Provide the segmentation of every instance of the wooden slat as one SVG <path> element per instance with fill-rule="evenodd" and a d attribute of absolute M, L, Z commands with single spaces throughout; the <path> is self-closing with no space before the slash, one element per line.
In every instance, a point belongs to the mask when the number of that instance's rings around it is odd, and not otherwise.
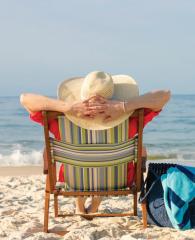
<path fill-rule="evenodd" d="M 143 226 L 145 228 L 147 228 L 147 214 L 146 201 L 142 202 L 144 203 L 141 203 L 142 212 Z"/>
<path fill-rule="evenodd" d="M 43 154 L 43 174 L 48 174 L 48 163 L 47 156 L 46 147 L 44 147 Z"/>
<path fill-rule="evenodd" d="M 64 113 L 60 112 L 52 111 L 48 111 L 47 114 L 49 120 L 55 119 L 59 116 L 64 116 Z"/>
<path fill-rule="evenodd" d="M 112 196 L 123 195 L 127 195 L 131 194 L 135 192 L 135 190 L 125 190 L 109 191 L 95 191 L 91 192 L 93 191 L 88 192 L 86 191 L 82 192 L 70 191 L 54 190 L 53 192 L 55 195 L 71 197 L 69 196 L 76 196 L 74 197 L 79 196 Z"/>
<path fill-rule="evenodd" d="M 52 166 L 51 152 L 49 138 L 49 133 L 48 120 L 47 113 L 48 112 L 44 111 L 41 113 L 43 114 L 44 126 L 45 145 L 46 149 L 45 158 L 47 161 L 49 177 L 50 192 L 51 191 L 53 190 L 55 185 L 54 180 L 54 174 L 53 170 L 54 170 Z"/>
<path fill-rule="evenodd" d="M 44 232 L 48 232 L 49 215 L 50 197 L 50 193 L 49 191 L 50 191 L 49 177 L 47 174 L 46 181 L 46 185 L 45 190 L 46 188 L 45 195 L 45 200 L 44 215 L 44 225 L 43 230 Z"/>

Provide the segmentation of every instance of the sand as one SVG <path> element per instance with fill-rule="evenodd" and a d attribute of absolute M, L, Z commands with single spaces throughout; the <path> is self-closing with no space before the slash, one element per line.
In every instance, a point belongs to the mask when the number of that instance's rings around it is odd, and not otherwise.
<path fill-rule="evenodd" d="M 0 175 L 1 177 L 6 176 L 22 176 L 37 175 L 41 175 L 43 172 L 43 167 L 41 166 L 23 166 L 21 167 L 17 166 L 15 167 L 0 167 Z"/>
<path fill-rule="evenodd" d="M 41 167 L 18 167 L 16 168 L 0 168 L 0 239 L 8 239 L 12 240 L 17 239 L 38 239 L 36 240 L 48 239 L 89 240 L 102 240 L 119 239 L 123 240 L 140 239 L 174 239 L 185 240 L 195 239 L 195 229 L 185 231 L 181 231 L 169 228 L 162 228 L 155 226 L 150 226 L 144 230 L 142 226 L 140 206 L 139 205 L 138 217 L 95 218 L 91 221 L 88 221 L 81 217 L 77 216 L 62 218 L 54 218 L 53 207 L 53 197 L 51 202 L 49 227 L 54 231 L 57 230 L 67 230 L 68 232 L 64 237 L 60 236 L 54 233 L 49 233 L 47 234 L 42 232 L 43 222 L 44 192 L 44 188 L 45 176 L 39 173 L 43 172 Z M 98 211 L 104 212 L 108 209 L 115 211 L 129 210 L 132 205 L 131 202 L 132 198 L 130 197 L 114 197 L 104 198 Z M 75 207 L 74 198 L 64 198 L 60 198 L 61 210 L 64 212 L 74 212 Z"/>

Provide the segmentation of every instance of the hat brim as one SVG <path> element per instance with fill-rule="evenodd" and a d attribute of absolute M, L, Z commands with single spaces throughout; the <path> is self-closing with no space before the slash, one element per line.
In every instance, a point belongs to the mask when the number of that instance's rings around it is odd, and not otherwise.
<path fill-rule="evenodd" d="M 114 85 L 114 93 L 112 97 L 113 100 L 126 101 L 130 100 L 131 98 L 139 95 L 139 92 L 137 84 L 134 79 L 129 76 L 125 75 L 114 75 L 112 77 Z M 130 117 L 133 112 L 132 110 L 132 112 L 123 114 L 116 119 L 107 122 L 103 121 L 103 118 L 99 116 L 94 118 L 95 119 L 90 119 L 77 117 L 70 114 L 66 114 L 66 117 L 75 124 L 83 128 L 93 130 L 101 130 L 108 129 L 114 127 L 118 125 Z M 80 94 L 81 87 L 84 80 L 84 78 L 82 77 L 76 77 L 78 78 L 73 78 L 65 80 L 59 84 L 57 92 L 57 95 L 60 100 L 63 100 L 71 103 L 81 101 Z"/>

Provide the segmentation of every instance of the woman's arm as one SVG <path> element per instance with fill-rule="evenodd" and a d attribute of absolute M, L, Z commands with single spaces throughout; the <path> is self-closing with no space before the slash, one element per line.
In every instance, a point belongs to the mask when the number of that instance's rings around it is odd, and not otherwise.
<path fill-rule="evenodd" d="M 23 106 L 28 112 L 32 114 L 38 111 L 46 110 L 64 112 L 62 113 L 67 113 L 80 117 L 84 118 L 87 117 L 93 118 L 96 114 L 105 110 L 105 106 L 104 105 L 100 106 L 96 109 L 89 109 L 88 103 L 87 101 L 79 102 L 67 103 L 61 100 L 59 100 L 40 95 L 29 93 L 24 93 L 20 95 L 20 101 Z"/>
<path fill-rule="evenodd" d="M 50 110 L 54 111 L 65 112 L 69 111 L 71 106 L 66 103 L 63 101 L 55 99 L 40 95 L 36 94 L 26 93 L 24 93 L 20 95 L 20 101 L 24 108 L 26 108 L 27 111 L 32 114 L 35 112 L 45 110 Z"/>
<path fill-rule="evenodd" d="M 143 108 L 148 108 L 154 110 L 152 111 L 157 111 L 161 110 L 168 101 L 169 101 L 171 94 L 169 90 L 158 90 L 160 91 L 155 91 L 147 93 L 143 95 L 136 97 L 125 103 L 125 111 L 128 112 L 129 112 L 136 109 Z"/>
<path fill-rule="evenodd" d="M 82 102 L 72 103 L 67 103 L 61 100 L 50 98 L 40 95 L 28 93 L 21 94 L 20 99 L 21 104 L 26 108 L 28 112 L 33 113 L 38 111 L 45 110 L 57 111 L 65 113 L 69 113 L 82 118 L 86 117 L 90 117 L 92 118 L 99 113 L 104 114 L 105 120 L 109 120 L 114 119 L 120 116 L 124 111 L 128 113 L 137 109 L 142 108 L 149 108 L 155 111 L 160 111 L 170 98 L 170 91 L 162 90 L 158 90 L 160 91 L 155 91 L 133 98 L 127 102 L 115 101 L 105 99 L 100 96 L 94 96 L 87 100 Z"/>
<path fill-rule="evenodd" d="M 106 106 L 106 108 L 104 111 L 105 121 L 110 121 L 117 118 L 122 114 L 125 112 L 128 113 L 140 108 L 148 108 L 153 110 L 154 111 L 160 111 L 169 100 L 171 95 L 169 90 L 158 90 L 160 91 L 155 91 L 147 93 L 143 95 L 131 98 L 128 102 L 124 102 L 112 100 L 107 100 L 99 96 L 92 97 L 88 102 L 89 102 L 89 109 L 94 110 L 99 106 L 103 105 L 102 104 Z M 103 101 L 105 102 L 100 103 L 99 99 L 105 100 Z"/>

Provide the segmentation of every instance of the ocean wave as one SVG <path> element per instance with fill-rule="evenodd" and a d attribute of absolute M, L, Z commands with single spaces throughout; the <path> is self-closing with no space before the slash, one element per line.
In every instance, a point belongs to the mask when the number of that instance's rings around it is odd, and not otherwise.
<path fill-rule="evenodd" d="M 169 159 L 186 160 L 191 160 L 195 161 L 195 152 L 191 150 L 191 151 L 184 150 L 186 151 L 179 150 L 176 150 L 175 148 L 175 150 L 167 152 L 162 152 L 158 150 L 154 151 L 153 149 L 152 153 L 150 150 L 147 157 L 149 161 L 150 160 L 158 160 Z"/>
<path fill-rule="evenodd" d="M 0 166 L 14 166 L 31 165 L 39 165 L 41 164 L 43 160 L 42 159 L 42 151 L 34 150 L 29 151 L 31 152 L 23 152 L 19 149 L 15 149 L 17 150 L 13 150 L 10 154 L 0 154 Z"/>
<path fill-rule="evenodd" d="M 26 152 L 25 152 L 20 149 L 15 149 L 9 154 L 0 154 L 0 166 L 17 166 L 34 165 L 38 165 L 42 164 L 43 160 L 42 154 L 42 150 L 36 150 L 34 149 L 30 151 Z M 148 153 L 147 159 L 150 160 L 166 160 L 170 159 L 179 160 L 194 160 L 195 162 L 195 152 L 174 152 L 170 153 L 170 152 L 164 153 L 157 151 L 153 152 Z"/>
<path fill-rule="evenodd" d="M 177 159 L 178 158 L 178 154 L 174 153 L 170 154 L 149 154 L 148 156 L 148 160 L 154 160 L 169 159 Z"/>

